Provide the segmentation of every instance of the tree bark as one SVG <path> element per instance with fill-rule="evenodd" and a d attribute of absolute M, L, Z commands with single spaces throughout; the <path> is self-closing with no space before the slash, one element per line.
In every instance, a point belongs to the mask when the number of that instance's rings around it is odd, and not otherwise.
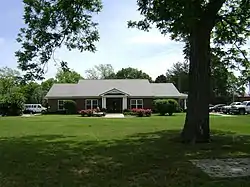
<path fill-rule="evenodd" d="M 189 82 L 188 105 L 187 112 L 184 127 L 182 131 L 182 140 L 187 143 L 204 142 L 210 141 L 209 115 L 209 110 L 210 88 L 210 77 L 211 73 L 210 68 L 210 29 L 202 24 L 195 27 L 192 31 L 190 38 L 190 57 L 189 78 Z"/>

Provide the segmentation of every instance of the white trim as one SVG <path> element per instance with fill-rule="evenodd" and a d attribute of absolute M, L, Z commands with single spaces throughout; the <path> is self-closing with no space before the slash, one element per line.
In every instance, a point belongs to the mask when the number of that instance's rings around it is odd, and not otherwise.
<path fill-rule="evenodd" d="M 117 95 L 115 96 L 120 96 L 120 97 L 125 95 L 126 96 L 130 95 L 118 89 L 114 88 L 112 89 L 111 89 L 107 91 L 105 91 L 105 92 L 100 94 L 100 96 L 106 96 L 106 94 L 124 94 L 122 95 Z"/>
<path fill-rule="evenodd" d="M 131 105 L 136 105 L 136 108 L 138 108 L 138 105 L 142 105 L 142 109 L 144 104 L 143 101 L 143 99 L 130 99 L 130 109 L 132 109 Z M 135 100 L 136 102 L 136 104 L 132 104 L 132 100 Z M 138 104 L 138 100 L 141 100 L 142 102 L 142 104 Z"/>
<path fill-rule="evenodd" d="M 122 106 L 123 110 L 128 109 L 127 106 L 127 97 L 123 97 L 123 101 Z"/>
<path fill-rule="evenodd" d="M 87 109 L 87 101 L 91 101 L 91 106 L 90 104 L 91 108 L 92 110 L 93 108 L 93 101 L 97 101 L 97 108 L 99 105 L 99 100 L 97 99 L 85 99 L 85 109 Z"/>
<path fill-rule="evenodd" d="M 64 106 L 64 100 L 58 100 L 58 101 L 57 105 L 58 103 L 57 107 L 58 111 L 62 111 L 65 110 L 63 106 L 63 109 L 59 109 L 59 102 L 62 101 Z"/>
<path fill-rule="evenodd" d="M 188 100 L 184 99 L 184 110 L 188 109 L 187 108 L 187 102 L 186 101 Z"/>
<path fill-rule="evenodd" d="M 101 97 L 110 98 L 123 98 L 128 96 L 120 95 L 106 95 Z"/>
<path fill-rule="evenodd" d="M 106 108 L 106 97 L 102 97 L 102 108 Z"/>

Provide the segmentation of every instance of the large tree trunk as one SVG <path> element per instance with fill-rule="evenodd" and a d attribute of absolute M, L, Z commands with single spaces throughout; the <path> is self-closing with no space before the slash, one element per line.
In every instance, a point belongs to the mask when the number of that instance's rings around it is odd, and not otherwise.
<path fill-rule="evenodd" d="M 210 40 L 210 29 L 207 28 L 201 25 L 200 25 L 195 28 L 190 36 L 190 58 L 189 81 L 188 106 L 185 123 L 182 133 L 182 140 L 187 143 L 204 142 L 210 141 L 209 115 L 209 109 L 210 87 Z"/>

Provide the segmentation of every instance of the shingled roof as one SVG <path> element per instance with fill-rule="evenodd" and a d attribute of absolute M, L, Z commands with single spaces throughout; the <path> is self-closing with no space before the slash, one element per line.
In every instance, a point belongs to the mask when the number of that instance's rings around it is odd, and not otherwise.
<path fill-rule="evenodd" d="M 81 80 L 76 84 L 54 84 L 47 94 L 46 98 L 60 98 L 83 97 L 96 97 L 110 90 L 115 89 L 121 91 L 129 96 L 136 97 L 187 97 L 187 95 L 180 93 L 172 83 L 151 83 L 145 79 L 109 79 L 105 80 Z"/>

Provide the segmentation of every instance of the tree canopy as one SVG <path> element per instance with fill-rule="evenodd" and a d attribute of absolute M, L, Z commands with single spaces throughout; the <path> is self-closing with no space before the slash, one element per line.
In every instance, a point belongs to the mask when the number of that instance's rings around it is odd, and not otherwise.
<path fill-rule="evenodd" d="M 162 74 L 162 75 L 157 76 L 154 82 L 157 83 L 167 83 L 167 77 L 166 76 Z"/>
<path fill-rule="evenodd" d="M 29 79 L 33 78 L 40 79 L 42 78 L 48 62 L 53 56 L 55 50 L 65 45 L 69 50 L 76 49 L 80 51 L 88 51 L 95 52 L 96 50 L 94 43 L 99 40 L 99 35 L 97 29 L 97 24 L 92 19 L 92 15 L 100 12 L 102 8 L 101 0 L 93 0 L 89 1 L 81 0 L 23 0 L 24 6 L 24 14 L 23 18 L 26 25 L 25 27 L 20 29 L 17 40 L 21 45 L 21 49 L 16 52 L 16 56 L 18 60 L 19 66 L 24 72 L 25 70 Z"/>
<path fill-rule="evenodd" d="M 138 9 L 143 17 L 141 21 L 129 21 L 128 26 L 147 31 L 154 25 L 159 29 L 162 34 L 170 33 L 172 39 L 182 41 L 186 43 L 184 50 L 186 57 L 190 62 L 189 75 L 189 87 L 188 108 L 184 127 L 182 133 L 182 138 L 184 142 L 205 142 L 210 141 L 209 114 L 208 105 L 209 105 L 211 77 L 211 58 L 213 53 L 215 53 L 223 58 L 222 62 L 229 66 L 234 67 L 240 66 L 244 79 L 248 79 L 249 75 L 250 64 L 247 57 L 247 51 L 242 49 L 242 46 L 245 45 L 250 33 L 250 4 L 249 0 L 182 0 L 178 1 L 174 0 L 137 0 Z M 215 50 L 212 52 L 210 45 L 211 41 Z"/>
<path fill-rule="evenodd" d="M 135 68 L 127 67 L 129 68 L 123 68 L 116 73 L 115 78 L 118 79 L 147 79 L 151 82 L 152 82 L 152 78 L 146 73 L 142 71 Z"/>
<path fill-rule="evenodd" d="M 85 71 L 86 75 L 87 75 L 87 79 L 105 79 L 114 78 L 115 76 L 114 68 L 113 67 L 111 64 L 98 64 L 100 65 L 96 65 L 92 68 Z"/>
<path fill-rule="evenodd" d="M 84 78 L 80 75 L 80 74 L 73 70 L 67 70 L 65 71 L 61 69 L 60 68 L 56 74 L 55 79 L 56 77 L 56 82 L 61 83 L 78 83 L 79 80 Z"/>

